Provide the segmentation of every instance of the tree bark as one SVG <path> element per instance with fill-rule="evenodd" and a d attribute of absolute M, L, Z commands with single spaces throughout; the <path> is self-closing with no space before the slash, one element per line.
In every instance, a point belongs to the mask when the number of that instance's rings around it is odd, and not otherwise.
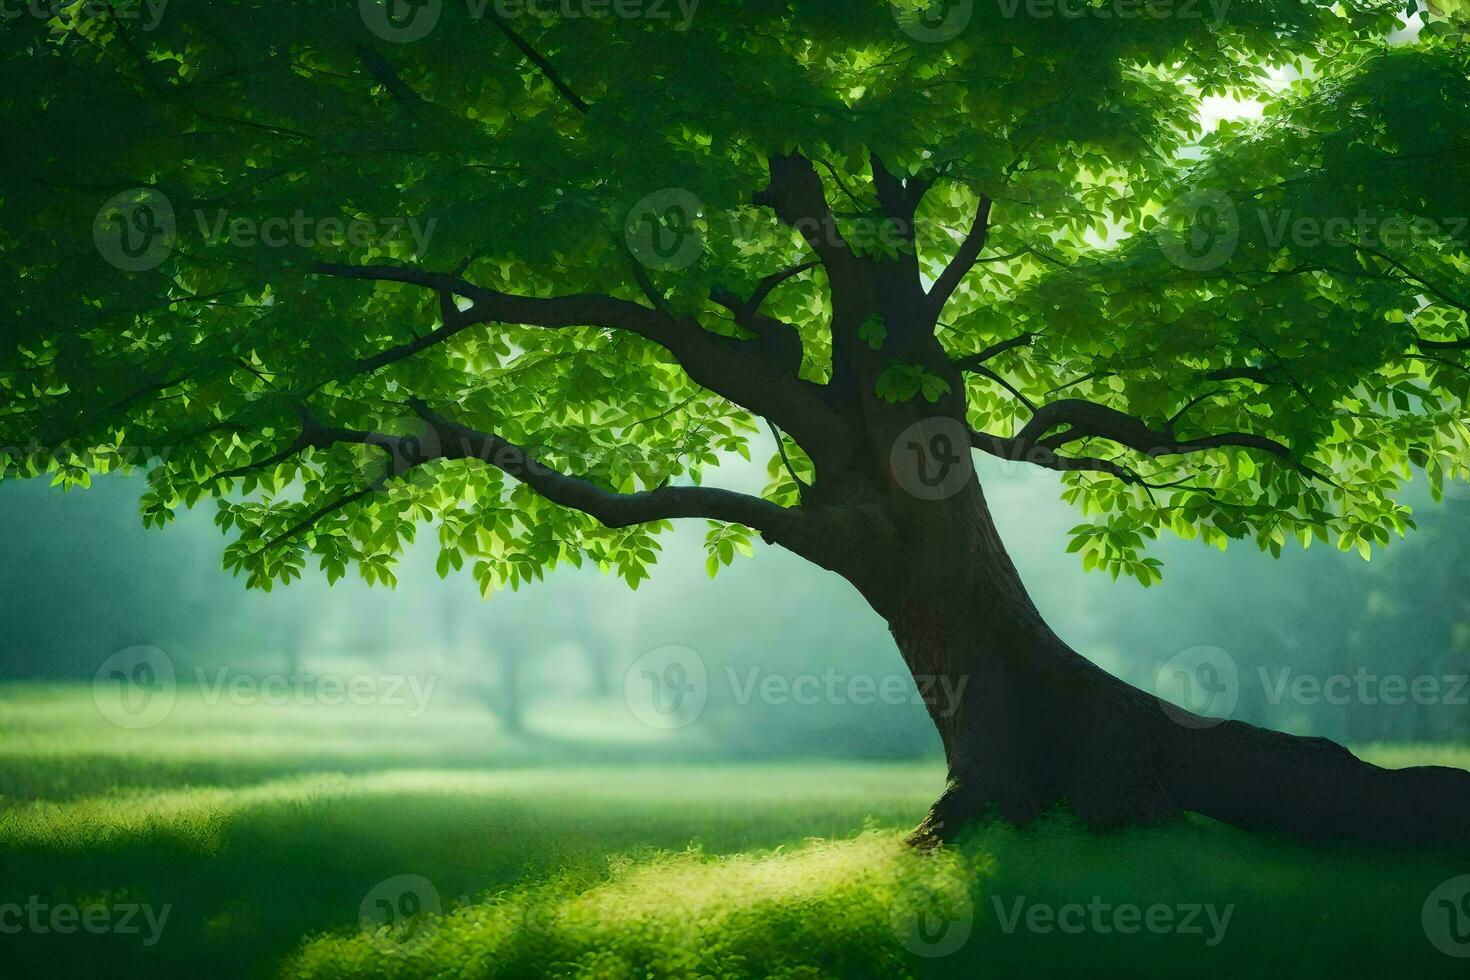
<path fill-rule="evenodd" d="M 1001 543 L 978 485 L 971 487 L 950 501 L 905 503 L 898 525 L 906 559 L 892 563 L 893 573 L 860 587 L 889 624 L 900 651 L 918 684 L 943 742 L 948 768 L 947 787 L 910 840 L 921 846 L 950 840 L 972 822 L 991 816 L 1023 823 L 1060 804 L 1094 827 L 1158 823 L 1189 810 L 1242 828 L 1309 839 L 1412 843 L 1470 843 L 1470 772 L 1441 766 L 1385 770 L 1363 762 L 1329 739 L 1291 736 L 1238 722 L 1203 719 L 1117 679 L 1069 648 L 1047 625 L 1030 599 Z"/>

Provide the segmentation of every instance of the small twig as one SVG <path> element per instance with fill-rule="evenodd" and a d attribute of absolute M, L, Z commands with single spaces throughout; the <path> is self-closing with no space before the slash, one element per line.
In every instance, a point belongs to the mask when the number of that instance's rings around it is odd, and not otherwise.
<path fill-rule="evenodd" d="M 779 454 L 787 471 L 797 488 L 799 498 L 804 500 L 810 487 L 798 477 L 789 458 L 784 445 L 784 438 L 774 423 L 767 420 L 768 427 L 776 441 Z"/>

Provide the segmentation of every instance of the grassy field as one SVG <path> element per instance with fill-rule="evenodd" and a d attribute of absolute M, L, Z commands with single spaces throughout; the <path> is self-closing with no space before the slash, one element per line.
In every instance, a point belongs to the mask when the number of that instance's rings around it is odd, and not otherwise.
<path fill-rule="evenodd" d="M 532 718 L 535 728 L 562 732 L 558 740 L 509 738 L 469 704 L 410 719 L 387 709 L 208 705 L 181 699 L 165 722 L 144 732 L 116 729 L 98 715 L 88 687 L 0 687 L 0 976 L 403 976 L 1046 976 L 1115 971 L 1131 975 L 1464 976 L 1470 961 L 1441 953 L 1423 917 L 1427 898 L 1442 881 L 1470 872 L 1470 855 L 1302 847 L 1194 819 L 1161 829 L 1089 835 L 1059 817 L 1024 830 L 990 826 L 940 857 L 917 857 L 899 843 L 940 787 L 937 764 L 671 762 L 671 747 L 604 705 L 580 705 L 565 717 Z M 1470 763 L 1470 749 L 1381 745 L 1362 750 L 1385 765 Z"/>

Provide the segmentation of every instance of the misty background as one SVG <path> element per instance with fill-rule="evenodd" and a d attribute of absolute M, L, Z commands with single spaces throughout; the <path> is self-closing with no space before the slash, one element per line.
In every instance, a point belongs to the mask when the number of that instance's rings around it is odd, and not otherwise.
<path fill-rule="evenodd" d="M 704 567 L 705 521 L 683 522 L 662 537 L 662 559 L 637 592 L 593 568 L 560 568 L 538 584 L 482 599 L 468 571 L 436 575 L 434 535 L 425 533 L 403 556 L 397 589 L 367 586 L 352 573 L 332 587 L 311 560 L 304 580 L 269 593 L 251 592 L 219 566 L 226 539 L 213 525 L 214 505 L 206 501 L 164 530 L 144 529 L 137 513 L 142 475 L 99 477 L 90 490 L 63 494 L 40 480 L 0 483 L 0 528 L 7 558 L 0 567 L 0 680 L 89 683 L 108 656 L 135 645 L 158 647 L 176 663 L 182 685 L 199 676 L 411 675 L 433 679 L 433 706 L 480 712 L 525 744 L 563 736 L 591 718 L 655 744 L 664 756 L 916 758 L 938 755 L 939 743 L 882 621 L 841 578 L 764 543 L 710 581 Z M 1054 474 L 980 460 L 981 477 L 1010 551 L 1043 614 L 1064 638 L 1110 672 L 1168 697 L 1169 659 L 1200 646 L 1221 648 L 1238 668 L 1238 692 L 1230 717 L 1347 742 L 1464 740 L 1470 733 L 1470 606 L 1463 570 L 1470 555 L 1470 494 L 1461 486 L 1436 505 L 1420 482 L 1410 497 L 1420 529 L 1367 562 L 1328 545 L 1293 546 L 1278 560 L 1241 541 L 1226 551 L 1165 537 L 1152 552 L 1165 561 L 1165 580 L 1150 589 L 1083 570 L 1077 556 L 1066 554 L 1067 530 L 1083 518 L 1061 500 Z M 640 655 L 670 645 L 691 649 L 707 668 L 707 705 L 672 730 L 649 731 L 625 699 L 625 678 Z M 710 483 L 758 491 L 765 467 L 736 460 L 710 476 Z"/>

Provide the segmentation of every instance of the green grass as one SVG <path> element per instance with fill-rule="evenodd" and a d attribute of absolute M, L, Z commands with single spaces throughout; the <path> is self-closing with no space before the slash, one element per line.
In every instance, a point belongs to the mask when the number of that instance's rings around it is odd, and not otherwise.
<path fill-rule="evenodd" d="M 281 709 L 184 703 L 158 728 L 126 733 L 100 720 L 86 688 L 0 687 L 0 908 L 38 895 L 52 905 L 170 907 L 155 945 L 143 934 L 0 933 L 0 975 L 328 977 L 369 976 L 1035 976 L 1116 971 L 1130 975 L 1463 976 L 1466 962 L 1442 955 L 1427 941 L 1419 917 L 1431 888 L 1470 869 L 1470 856 L 1298 845 L 1257 838 L 1199 818 L 1159 829 L 1090 834 L 1060 816 L 1021 831 L 992 825 L 938 858 L 915 855 L 899 843 L 939 789 L 943 770 L 933 763 L 633 764 L 634 758 L 666 758 L 673 748 L 608 713 L 599 727 L 587 705 L 575 708 L 587 741 L 510 738 L 473 706 L 448 703 L 417 720 L 380 709 Z M 1087 904 L 1229 908 L 1230 918 L 1218 941 L 1202 914 L 1203 933 L 1032 932 L 1024 925 L 1025 910 Z M 1465 748 L 1376 746 L 1366 752 L 1384 764 L 1470 763 Z M 366 931 L 359 920 L 365 906 L 393 921 Z M 1009 932 L 1002 926 L 1019 907 L 1023 924 Z M 403 917 L 418 905 L 443 912 Z M 551 731 L 557 717 L 532 720 Z"/>

